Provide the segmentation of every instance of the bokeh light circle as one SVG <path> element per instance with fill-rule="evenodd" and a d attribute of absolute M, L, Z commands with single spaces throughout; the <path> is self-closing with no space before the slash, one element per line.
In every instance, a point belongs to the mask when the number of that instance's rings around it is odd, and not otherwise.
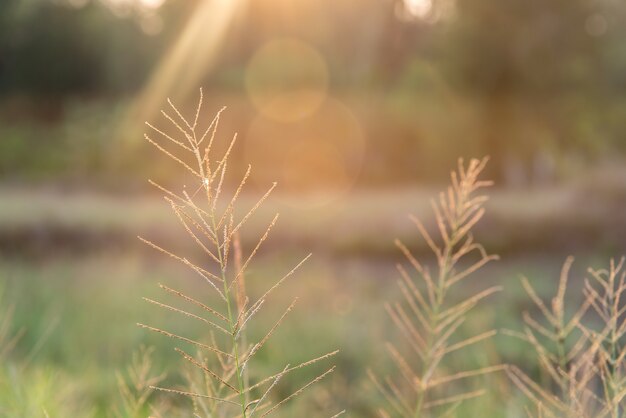
<path fill-rule="evenodd" d="M 297 122 L 286 123 L 267 118 L 262 114 L 253 121 L 246 137 L 245 144 L 246 159 L 256 161 L 253 170 L 253 179 L 261 184 L 266 184 L 275 180 L 279 181 L 280 192 L 291 197 L 288 201 L 304 207 L 318 207 L 335 201 L 348 192 L 354 184 L 362 167 L 365 148 L 365 140 L 360 124 L 349 108 L 335 99 L 327 99 L 315 112 L 308 117 Z M 301 197 L 293 200 L 294 194 Z"/>
<path fill-rule="evenodd" d="M 264 45 L 254 54 L 247 67 L 245 79 L 247 91 L 251 101 L 262 114 L 268 118 L 283 122 L 299 120 L 306 117 L 315 111 L 326 98 L 329 78 L 327 65 L 323 57 L 314 49 L 304 42 L 294 39 L 280 39 L 271 41 Z"/>
<path fill-rule="evenodd" d="M 586 19 L 585 24 L 585 29 L 590 36 L 595 37 L 599 37 L 605 34 L 608 28 L 608 24 L 607 20 L 602 14 L 597 13 L 592 15 L 591 15 Z"/>

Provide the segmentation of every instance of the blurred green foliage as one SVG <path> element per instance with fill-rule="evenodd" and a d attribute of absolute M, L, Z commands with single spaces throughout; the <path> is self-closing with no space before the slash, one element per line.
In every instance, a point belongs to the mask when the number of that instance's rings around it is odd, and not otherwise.
<path fill-rule="evenodd" d="M 84 7 L 76 8 L 62 2 L 44 1 L 27 1 L 7 0 L 0 3 L 0 91 L 4 94 L 23 94 L 31 96 L 36 100 L 64 99 L 73 95 L 79 96 L 121 94 L 138 88 L 157 57 L 161 46 L 157 40 L 146 36 L 131 19 L 118 18 L 100 2 L 90 0 Z"/>
<path fill-rule="evenodd" d="M 348 103 L 362 123 L 369 145 L 361 181 L 368 185 L 440 178 L 458 155 L 492 155 L 491 177 L 511 177 L 511 160 L 528 172 L 547 160 L 559 173 L 608 156 L 623 155 L 626 107 L 626 6 L 623 2 L 572 0 L 435 0 L 427 17 L 407 17 L 403 0 L 342 0 L 332 4 L 311 0 L 263 2 L 247 1 L 228 29 L 213 69 L 199 81 L 215 98 L 226 93 L 247 101 L 244 80 L 249 59 L 266 41 L 280 37 L 297 37 L 314 46 L 326 60 L 330 73 L 330 94 Z M 144 87 L 155 69 L 182 34 L 199 1 L 168 0 L 156 10 L 135 1 L 80 0 L 6 0 L 0 3 L 0 175 L 19 180 L 38 178 L 104 178 L 119 172 L 119 159 L 125 160 L 126 176 L 141 178 L 141 151 L 119 148 L 115 155 L 102 150 L 121 135 L 116 130 L 121 103 L 126 103 Z M 243 115 L 236 125 L 244 135 L 251 118 Z M 99 121 L 87 128 L 81 118 Z M 79 116 L 75 108 L 86 110 Z"/>
<path fill-rule="evenodd" d="M 10 300 L 29 300 L 16 306 L 12 331 L 26 330 L 16 348 L 0 366 L 0 413 L 15 418 L 41 416 L 44 409 L 52 416 L 110 417 L 121 401 L 114 373 L 123 371 L 140 344 L 155 346 L 153 369 L 156 375 L 165 369 L 168 374 L 163 386 L 171 387 L 181 382 L 180 370 L 185 363 L 172 349 L 172 342 L 165 337 L 146 332 L 135 326 L 135 322 L 159 323 L 165 329 L 203 338 L 207 329 L 200 323 L 181 321 L 180 317 L 142 302 L 141 296 L 159 300 L 165 297 L 156 284 L 160 282 L 184 291 L 192 291 L 203 301 L 211 297 L 196 276 L 168 261 L 140 258 L 127 254 L 119 257 L 114 255 L 90 256 L 80 259 L 59 257 L 37 263 L 21 260 L 0 260 L 0 276 L 5 282 Z M 289 406 L 278 417 L 305 416 L 313 411 L 321 415 L 338 408 L 348 408 L 351 417 L 373 417 L 373 408 L 380 400 L 375 389 L 368 386 L 366 368 L 374 367 L 381 371 L 392 365 L 384 355 L 383 342 L 392 337 L 382 302 L 398 296 L 391 280 L 396 271 L 392 262 L 368 262 L 340 261 L 317 257 L 299 273 L 295 280 L 273 298 L 252 339 L 261 339 L 296 293 L 301 296 L 297 307 L 287 320 L 293 325 L 276 332 L 273 342 L 261 353 L 257 372 L 264 375 L 319 354 L 333 346 L 341 350 L 335 361 L 340 372 Z M 513 271 L 525 271 L 546 285 L 539 290 L 553 291 L 548 279 L 558 273 L 559 260 L 539 258 L 516 259 L 509 264 L 490 269 L 481 279 L 481 283 L 507 283 L 507 294 L 494 299 L 467 324 L 468 335 L 492 322 L 497 327 L 517 329 L 519 310 L 530 307 Z M 490 417 L 504 417 L 513 411 L 520 412 L 524 401 L 518 391 L 512 391 L 503 374 L 486 378 L 497 390 L 478 400 L 464 404 L 458 416 L 485 414 Z M 528 351 L 515 339 L 500 335 L 488 349 L 479 348 L 453 361 L 450 366 L 460 369 L 506 360 L 531 364 Z M 251 292 L 258 292 L 283 271 L 278 265 L 286 266 L 298 259 L 296 254 L 274 255 L 262 260 L 248 280 Z M 316 370 L 304 371 L 281 383 L 280 394 L 287 394 L 308 382 Z M 157 394 L 150 399 L 153 406 L 160 397 L 189 407 L 185 398 Z"/>

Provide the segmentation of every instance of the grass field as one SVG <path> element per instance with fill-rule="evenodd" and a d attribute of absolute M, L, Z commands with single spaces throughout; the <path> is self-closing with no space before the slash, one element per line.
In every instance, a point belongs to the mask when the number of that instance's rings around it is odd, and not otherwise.
<path fill-rule="evenodd" d="M 72 408 L 83 404 L 97 409 L 97 416 L 105 416 L 118 395 L 114 371 L 123 369 L 140 344 L 156 346 L 156 370 L 169 370 L 181 361 L 173 351 L 167 338 L 150 334 L 135 326 L 136 322 L 159 324 L 163 328 L 200 337 L 206 328 L 198 326 L 191 329 L 188 322 L 180 323 L 180 318 L 143 302 L 142 297 L 158 298 L 164 296 L 155 283 L 162 283 L 174 288 L 198 292 L 202 288 L 196 277 L 170 263 L 131 255 L 125 256 L 92 255 L 78 259 L 62 258 L 33 264 L 18 260 L 2 260 L 0 272 L 6 284 L 6 299 L 17 301 L 13 325 L 15 332 L 22 328 L 26 331 L 11 358 L 17 368 L 24 361 L 27 373 L 42 373 L 40 384 L 46 386 L 45 378 L 65 380 L 71 400 L 79 400 Z M 383 301 L 396 294 L 394 265 L 387 261 L 335 260 L 322 256 L 313 258 L 292 283 L 276 296 L 276 302 L 261 328 L 268 327 L 295 294 L 302 296 L 288 331 L 278 332 L 265 359 L 268 366 L 286 361 L 293 362 L 324 352 L 329 346 L 341 349 L 338 361 L 341 372 L 330 384 L 328 390 L 340 390 L 341 396 L 331 396 L 332 403 L 352 410 L 350 416 L 365 416 L 372 392 L 367 393 L 366 367 L 379 367 L 386 361 L 377 343 L 389 339 Z M 530 307 L 514 272 L 523 272 L 534 278 L 542 291 L 553 291 L 553 278 L 558 276 L 561 260 L 536 256 L 514 259 L 488 269 L 481 278 L 480 285 L 503 283 L 506 295 L 495 298 L 473 318 L 468 331 L 490 323 L 500 327 L 515 328 L 519 311 Z M 276 257 L 268 255 L 259 264 L 248 280 L 258 286 L 281 274 L 275 265 L 287 265 L 296 258 L 283 255 Z M 524 348 L 507 336 L 499 336 L 494 340 L 493 353 L 512 361 L 523 357 Z M 67 407 L 53 382 L 48 382 L 44 398 L 29 400 L 52 409 L 55 402 Z M 463 367 L 487 361 L 479 351 L 461 360 Z M 510 406 L 494 399 L 491 408 L 502 408 L 500 413 L 488 416 L 502 416 Z M 29 377 L 22 390 L 30 396 L 34 396 L 30 388 L 32 381 Z M 19 385 L 10 380 L 13 390 L 20 390 Z M 587 260 L 580 260 L 578 273 Z M 311 399 L 300 403 L 317 401 L 314 394 Z M 66 416 L 62 411 L 55 416 Z M 25 410 L 20 416 L 29 416 Z M 175 372 L 171 378 L 176 382 Z"/>
<path fill-rule="evenodd" d="M 119 399 L 116 372 L 123 371 L 140 345 L 155 346 L 154 370 L 170 372 L 166 380 L 174 386 L 182 377 L 175 371 L 181 362 L 167 338 L 140 330 L 134 323 L 147 323 L 201 338 L 206 329 L 142 301 L 142 296 L 157 299 L 162 296 L 158 282 L 209 299 L 195 275 L 136 243 L 137 234 L 170 243 L 172 248 L 190 250 L 167 209 L 156 197 L 115 196 L 81 192 L 61 194 L 52 190 L 31 191 L 3 189 L 0 210 L 0 274 L 5 306 L 15 308 L 9 334 L 24 333 L 5 361 L 0 376 L 1 415 L 16 417 L 41 416 L 44 409 L 52 417 L 86 416 L 109 417 Z M 268 373 L 284 362 L 298 362 L 336 347 L 341 350 L 337 362 L 339 370 L 327 385 L 311 392 L 282 412 L 282 416 L 304 416 L 302 411 L 318 411 L 315 416 L 331 416 L 323 412 L 347 407 L 350 417 L 369 417 L 378 397 L 365 376 L 367 368 L 384 369 L 389 365 L 381 345 L 391 336 L 383 302 L 397 296 L 395 263 L 402 261 L 393 246 L 393 239 L 398 236 L 429 259 L 404 213 L 411 212 L 427 218 L 429 190 L 408 190 L 382 193 L 364 192 L 346 197 L 330 207 L 302 207 L 297 197 L 278 197 L 267 204 L 248 232 L 259 232 L 273 211 L 283 214 L 274 236 L 247 278 L 252 293 L 266 287 L 311 250 L 314 254 L 294 279 L 278 293 L 257 330 L 269 327 L 295 294 L 302 296 L 288 327 L 278 332 L 262 359 Z M 578 188 L 524 193 L 495 191 L 489 214 L 477 233 L 491 251 L 503 253 L 503 260 L 486 268 L 464 291 L 496 284 L 504 286 L 503 294 L 495 296 L 473 315 L 464 332 L 487 327 L 518 329 L 520 312 L 532 308 L 519 283 L 519 274 L 527 275 L 543 294 L 553 293 L 564 256 L 570 252 L 579 256 L 572 276 L 582 278 L 587 265 L 603 265 L 623 243 L 619 231 L 625 229 L 618 216 L 608 219 L 597 214 L 613 211 L 611 202 L 598 202 L 595 208 L 576 206 Z M 523 415 L 523 400 L 502 374 L 488 376 L 499 390 L 463 406 L 461 416 L 515 417 Z M 459 368 L 497 362 L 525 362 L 528 351 L 522 343 L 500 333 L 488 346 L 457 359 Z M 316 374 L 312 368 L 280 388 L 285 394 Z M 243 236 L 243 248 L 251 247 L 252 234 Z"/>

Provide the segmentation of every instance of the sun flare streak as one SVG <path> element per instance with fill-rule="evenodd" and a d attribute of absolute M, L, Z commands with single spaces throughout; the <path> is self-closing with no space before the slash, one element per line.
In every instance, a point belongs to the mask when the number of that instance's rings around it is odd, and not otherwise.
<path fill-rule="evenodd" d="M 196 89 L 198 82 L 211 68 L 215 62 L 226 34 L 239 8 L 244 5 L 246 0 L 232 0 L 226 1 L 204 0 L 198 3 L 196 10 L 191 14 L 188 22 L 173 46 L 165 55 L 136 102 L 128 121 L 151 120 L 166 98 L 182 99 L 191 91 Z M 128 122 L 124 128 L 135 132 L 128 124 L 133 122 Z"/>

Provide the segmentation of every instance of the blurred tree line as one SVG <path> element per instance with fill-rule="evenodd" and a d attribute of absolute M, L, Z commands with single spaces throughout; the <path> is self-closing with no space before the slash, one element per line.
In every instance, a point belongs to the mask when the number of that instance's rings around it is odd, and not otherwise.
<path fill-rule="evenodd" d="M 332 92 L 358 97 L 363 108 L 375 97 L 384 104 L 373 110 L 383 122 L 366 126 L 373 158 L 381 161 L 378 171 L 371 169 L 372 183 L 423 176 L 465 153 L 493 155 L 495 175 L 515 177 L 513 160 L 522 165 L 541 165 L 541 155 L 603 157 L 625 149 L 626 115 L 626 3 L 620 0 L 434 0 L 426 13 L 412 16 L 410 8 L 421 0 L 269 0 L 248 2 L 229 29 L 215 69 L 201 82 L 213 90 L 243 91 L 243 73 L 252 53 L 267 40 L 279 36 L 299 37 L 314 45 L 328 61 Z M 15 150 L 31 136 L 30 143 L 67 144 L 68 127 L 43 139 L 38 131 L 25 134 L 17 128 L 21 119 L 27 119 L 28 131 L 33 131 L 33 120 L 60 125 L 67 117 L 67 103 L 98 100 L 116 103 L 137 93 L 181 31 L 198 2 L 211 0 L 166 0 L 160 8 L 151 8 L 148 3 L 118 0 L 2 0 L 0 10 L 0 174 L 28 170 L 26 153 Z M 472 113 L 473 126 L 454 129 L 454 109 Z M 98 145 L 88 145 L 98 166 Z M 56 170 L 53 164 L 36 161 L 31 164 L 48 165 L 47 174 Z M 407 168 L 402 172 L 396 160 L 407 159 Z"/>

